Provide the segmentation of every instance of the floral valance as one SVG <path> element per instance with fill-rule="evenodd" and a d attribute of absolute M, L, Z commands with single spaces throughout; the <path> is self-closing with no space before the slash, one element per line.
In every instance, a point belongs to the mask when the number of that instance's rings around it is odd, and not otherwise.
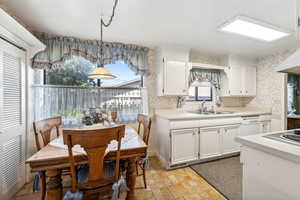
<path fill-rule="evenodd" d="M 205 82 L 209 82 L 213 84 L 217 89 L 220 89 L 220 85 L 221 79 L 220 71 L 219 70 L 203 69 L 195 68 L 191 70 L 189 77 L 189 85 L 191 85 L 194 81 Z"/>
<path fill-rule="evenodd" d="M 46 45 L 46 49 L 38 53 L 33 57 L 32 62 L 32 68 L 49 69 L 59 67 L 63 64 L 65 60 L 69 59 L 73 56 L 81 56 L 85 58 L 93 63 L 100 63 L 100 41 L 94 40 L 82 40 L 77 38 L 69 37 L 54 36 L 46 34 L 36 34 L 39 39 Z M 112 64 L 119 60 L 123 61 L 136 73 L 142 75 L 147 74 L 148 70 L 148 54 L 149 48 L 130 44 L 117 43 L 115 42 L 104 42 L 103 52 L 104 64 Z"/>

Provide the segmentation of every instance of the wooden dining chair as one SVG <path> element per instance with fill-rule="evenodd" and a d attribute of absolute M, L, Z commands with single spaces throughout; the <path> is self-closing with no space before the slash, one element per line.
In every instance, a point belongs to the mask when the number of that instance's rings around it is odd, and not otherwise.
<path fill-rule="evenodd" d="M 120 164 L 120 155 L 121 139 L 125 134 L 125 125 L 120 125 L 115 127 L 95 130 L 63 130 L 64 143 L 68 145 L 69 159 L 71 168 L 72 178 L 72 187 L 71 191 L 74 195 L 78 190 L 84 194 L 97 193 L 107 191 L 112 189 L 113 184 L 119 180 L 120 172 L 119 174 Z M 87 155 L 88 163 L 87 168 L 88 168 L 87 172 L 80 174 L 80 170 L 76 171 L 77 165 L 75 159 L 73 156 L 73 152 L 72 147 L 75 145 L 80 145 L 85 151 Z M 105 163 L 104 159 L 108 145 L 113 140 L 117 140 L 116 155 L 114 165 L 109 164 L 115 169 L 109 169 Z"/>
<path fill-rule="evenodd" d="M 151 118 L 146 115 L 140 114 L 139 113 L 137 117 L 138 125 L 138 133 L 141 137 L 142 135 L 143 140 L 147 146 L 149 141 L 151 126 L 152 122 Z M 147 156 L 147 150 L 145 156 L 138 158 L 136 164 L 136 170 L 137 176 L 143 176 L 143 179 L 145 188 L 147 188 L 146 177 L 145 160 L 148 159 Z M 140 167 L 142 171 L 142 174 L 139 174 L 138 167 Z"/>
<path fill-rule="evenodd" d="M 62 122 L 61 117 L 55 117 L 51 118 L 34 122 L 33 123 L 33 127 L 35 136 L 36 146 L 38 151 L 49 143 L 53 137 L 51 137 L 51 134 L 54 128 L 57 130 L 55 130 L 56 134 L 56 137 L 59 137 L 59 127 L 61 126 Z M 45 171 L 42 171 L 38 174 L 40 174 L 41 182 L 41 192 L 42 194 L 41 199 L 44 200 L 46 195 L 46 178 Z M 42 141 L 42 145 L 40 142 L 40 137 Z"/>

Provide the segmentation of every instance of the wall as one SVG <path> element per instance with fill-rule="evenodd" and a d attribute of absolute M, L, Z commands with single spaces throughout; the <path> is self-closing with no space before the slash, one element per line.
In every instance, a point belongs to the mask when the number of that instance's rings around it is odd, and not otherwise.
<path fill-rule="evenodd" d="M 256 97 L 247 104 L 248 107 L 252 106 L 262 108 L 272 108 L 272 120 L 271 127 L 272 131 L 283 130 L 285 127 L 285 109 L 286 101 L 285 97 L 286 87 L 286 74 L 274 71 L 274 67 L 275 67 L 293 53 L 295 49 L 279 53 L 269 56 L 257 59 L 257 93 Z"/>

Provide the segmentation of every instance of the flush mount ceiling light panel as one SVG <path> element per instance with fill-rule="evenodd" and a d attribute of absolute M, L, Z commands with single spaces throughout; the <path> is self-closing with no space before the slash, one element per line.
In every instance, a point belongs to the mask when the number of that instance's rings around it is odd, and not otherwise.
<path fill-rule="evenodd" d="M 224 32 L 236 34 L 256 39 L 268 42 L 274 41 L 279 39 L 285 37 L 289 36 L 291 33 L 282 29 L 266 23 L 252 19 L 248 17 L 242 16 L 238 16 L 228 21 L 224 24 L 219 27 L 218 30 Z"/>

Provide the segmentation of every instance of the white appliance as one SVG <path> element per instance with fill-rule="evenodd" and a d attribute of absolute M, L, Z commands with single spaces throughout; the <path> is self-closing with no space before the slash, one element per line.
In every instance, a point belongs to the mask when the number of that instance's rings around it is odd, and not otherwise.
<path fill-rule="evenodd" d="M 242 122 L 240 129 L 240 136 L 242 136 L 253 135 L 258 134 L 263 132 L 262 127 L 263 127 L 263 123 L 260 119 L 259 116 L 254 116 L 250 117 L 243 117 Z"/>

